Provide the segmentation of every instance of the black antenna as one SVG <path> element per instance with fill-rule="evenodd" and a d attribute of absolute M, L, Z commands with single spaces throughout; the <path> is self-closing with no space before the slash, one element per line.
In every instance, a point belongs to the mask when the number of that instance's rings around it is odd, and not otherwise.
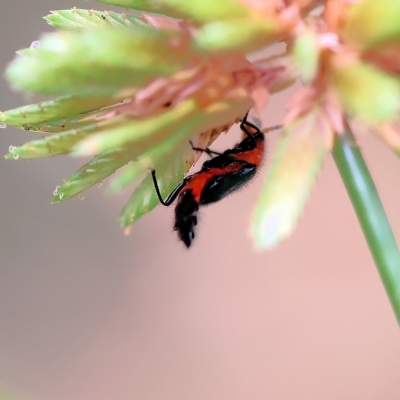
<path fill-rule="evenodd" d="M 153 170 L 151 172 L 154 185 L 158 198 L 161 204 L 165 206 L 170 206 L 174 201 L 178 195 L 183 186 L 186 184 L 186 181 L 184 180 L 179 184 L 177 186 L 167 198 L 165 201 L 162 198 L 157 181 L 156 176 L 156 172 L 157 171 Z"/>

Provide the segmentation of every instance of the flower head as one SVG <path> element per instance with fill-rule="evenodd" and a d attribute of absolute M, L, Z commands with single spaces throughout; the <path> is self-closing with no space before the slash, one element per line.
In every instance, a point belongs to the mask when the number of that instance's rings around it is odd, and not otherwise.
<path fill-rule="evenodd" d="M 191 139 L 197 147 L 205 148 L 236 122 L 252 107 L 259 113 L 265 109 L 271 95 L 299 80 L 303 85 L 293 96 L 288 105 L 282 134 L 265 180 L 264 188 L 254 214 L 252 232 L 258 246 L 272 246 L 292 231 L 326 155 L 331 151 L 335 135 L 342 135 L 349 119 L 356 118 L 367 124 L 396 152 L 400 150 L 399 115 L 400 31 L 400 7 L 397 0 L 204 0 L 200 3 L 181 0 L 158 0 L 147 2 L 136 0 L 103 0 L 102 2 L 136 10 L 135 15 L 74 9 L 54 12 L 45 19 L 60 31 L 42 36 L 40 44 L 21 51 L 7 69 L 7 76 L 16 89 L 56 97 L 51 100 L 0 113 L 0 122 L 49 135 L 11 149 L 6 158 L 33 158 L 69 154 L 93 157 L 58 189 L 53 201 L 57 202 L 72 198 L 121 169 L 110 185 L 110 191 L 114 193 L 140 181 L 122 212 L 121 221 L 125 228 L 158 204 L 149 171 L 156 169 L 162 194 L 167 195 L 198 158 L 189 145 Z M 287 52 L 250 61 L 247 55 L 278 41 L 287 42 Z"/>

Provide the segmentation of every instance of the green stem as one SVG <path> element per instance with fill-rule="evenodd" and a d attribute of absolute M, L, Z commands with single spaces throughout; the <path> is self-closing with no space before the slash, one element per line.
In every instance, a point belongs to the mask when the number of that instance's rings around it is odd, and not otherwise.
<path fill-rule="evenodd" d="M 349 127 L 347 127 L 346 133 L 342 136 L 337 136 L 334 145 L 333 156 L 355 210 L 365 237 L 379 272 L 386 291 L 395 313 L 398 322 L 400 325 L 400 253 L 390 225 L 384 210 L 377 191 L 359 148 Z"/>

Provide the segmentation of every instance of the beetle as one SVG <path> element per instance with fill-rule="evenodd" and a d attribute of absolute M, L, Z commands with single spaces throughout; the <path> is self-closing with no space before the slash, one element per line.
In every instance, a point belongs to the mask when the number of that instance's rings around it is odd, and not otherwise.
<path fill-rule="evenodd" d="M 168 207 L 178 198 L 177 204 L 175 208 L 175 219 L 174 228 L 185 245 L 189 248 L 195 236 L 195 227 L 197 223 L 197 215 L 200 207 L 220 200 L 237 190 L 253 178 L 262 162 L 264 153 L 264 133 L 256 126 L 247 120 L 248 112 L 241 122 L 240 128 L 246 135 L 242 141 L 232 148 L 220 153 L 207 149 L 202 149 L 192 146 L 193 150 L 205 152 L 214 157 L 204 162 L 201 169 L 197 172 L 184 178 L 167 198 L 163 201 L 157 182 L 155 170 L 152 170 L 152 177 L 157 195 L 161 204 Z"/>

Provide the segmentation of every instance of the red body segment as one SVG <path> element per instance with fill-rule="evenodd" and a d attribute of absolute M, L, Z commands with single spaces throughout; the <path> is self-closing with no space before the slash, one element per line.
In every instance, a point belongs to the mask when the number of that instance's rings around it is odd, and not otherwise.
<path fill-rule="evenodd" d="M 239 171 L 241 168 L 241 166 L 237 164 L 231 165 L 223 168 L 213 168 L 205 171 L 201 170 L 198 173 L 191 175 L 185 185 L 180 192 L 178 196 L 178 203 L 182 193 L 189 190 L 193 193 L 193 197 L 199 204 L 200 202 L 201 196 L 204 189 L 211 179 L 215 179 L 216 177 L 220 176 L 224 177 L 228 173 Z"/>

